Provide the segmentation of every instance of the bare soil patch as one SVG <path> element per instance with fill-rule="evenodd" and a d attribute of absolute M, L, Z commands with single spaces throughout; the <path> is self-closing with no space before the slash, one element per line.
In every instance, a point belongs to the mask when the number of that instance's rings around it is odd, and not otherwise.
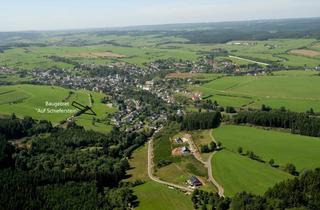
<path fill-rule="evenodd" d="M 168 78 L 192 78 L 196 76 L 198 74 L 194 73 L 192 73 L 186 72 L 188 73 L 174 72 L 176 73 L 171 73 L 166 76 Z"/>
<path fill-rule="evenodd" d="M 172 153 L 172 156 L 181 156 L 182 155 L 181 152 L 181 148 L 176 148 L 174 149 L 173 149 L 171 153 Z"/>
<path fill-rule="evenodd" d="M 292 54 L 301 55 L 308 57 L 315 57 L 320 56 L 320 52 L 319 51 L 311 50 L 306 50 L 300 49 L 302 50 L 294 50 L 290 51 Z"/>

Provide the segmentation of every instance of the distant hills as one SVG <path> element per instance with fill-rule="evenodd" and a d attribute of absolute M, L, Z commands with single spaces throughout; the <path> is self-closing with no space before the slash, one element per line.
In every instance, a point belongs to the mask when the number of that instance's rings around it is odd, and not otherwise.
<path fill-rule="evenodd" d="M 28 40 L 38 39 L 43 36 L 48 36 L 78 34 L 84 33 L 89 34 L 102 36 L 105 35 L 127 35 L 138 36 L 150 34 L 157 34 L 165 36 L 167 35 L 176 36 L 188 39 L 192 43 L 224 43 L 233 40 L 263 40 L 275 38 L 320 38 L 320 17 L 316 18 L 287 19 L 271 20 L 257 20 L 249 21 L 227 22 L 203 23 L 194 23 L 176 24 L 158 25 L 136 26 L 113 28 L 84 29 L 59 31 L 45 31 L 15 32 L 0 32 L 0 45 L 7 45 L 21 39 Z"/>

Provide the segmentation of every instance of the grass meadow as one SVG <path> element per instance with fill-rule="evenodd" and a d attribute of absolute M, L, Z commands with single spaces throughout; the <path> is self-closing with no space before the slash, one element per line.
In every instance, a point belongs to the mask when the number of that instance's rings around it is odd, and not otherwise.
<path fill-rule="evenodd" d="M 307 169 L 313 169 L 320 166 L 320 138 L 297 135 L 280 131 L 266 130 L 259 128 L 230 125 L 222 125 L 221 127 L 214 129 L 213 133 L 216 140 L 220 141 L 227 149 L 236 152 L 239 147 L 242 147 L 244 151 L 252 151 L 264 160 L 268 162 L 270 159 L 274 159 L 276 163 L 282 166 L 288 163 L 293 163 L 300 172 Z"/>
<path fill-rule="evenodd" d="M 232 196 L 239 192 L 245 191 L 257 194 L 262 194 L 270 187 L 271 187 L 278 182 L 292 178 L 292 176 L 278 169 L 274 168 L 262 163 L 252 160 L 248 158 L 227 150 L 222 150 L 215 155 L 212 160 L 212 166 L 213 175 L 218 182 L 222 185 L 225 191 L 225 196 Z"/>
<path fill-rule="evenodd" d="M 191 89 L 201 91 L 205 95 L 212 95 L 211 100 L 217 100 L 220 105 L 226 106 L 245 107 L 260 108 L 262 104 L 268 105 L 274 108 L 279 108 L 283 106 L 293 111 L 298 111 L 303 112 L 312 108 L 315 110 L 320 111 L 320 98 L 318 94 L 320 90 L 319 84 L 320 80 L 320 76 L 314 71 L 281 71 L 276 73 L 272 76 L 268 75 L 262 76 L 229 76 L 214 80 L 201 86 L 193 86 Z"/>
<path fill-rule="evenodd" d="M 221 44 L 188 44 L 188 40 L 179 37 L 160 35 L 147 35 L 143 36 L 125 35 L 103 35 L 99 36 L 90 34 L 73 34 L 75 35 L 61 36 L 58 35 L 39 41 L 44 43 L 48 46 L 38 47 L 33 46 L 25 47 L 19 47 L 6 50 L 0 54 L 0 65 L 11 67 L 18 69 L 29 70 L 36 68 L 45 70 L 55 67 L 63 69 L 75 67 L 69 63 L 53 61 L 49 56 L 57 56 L 67 58 L 82 64 L 87 64 L 106 65 L 117 62 L 126 62 L 141 66 L 158 59 L 164 59 L 171 58 L 187 60 L 196 60 L 210 51 L 214 49 L 224 49 L 228 51 L 230 55 L 246 58 L 254 61 L 270 63 L 276 63 L 295 68 L 302 68 L 306 66 L 312 68 L 320 64 L 320 57 L 309 57 L 302 55 L 297 55 L 290 53 L 294 49 L 305 49 L 318 50 L 319 42 L 313 39 L 279 39 L 263 41 L 237 41 Z M 240 65 L 246 65 L 252 63 L 250 62 L 228 57 L 217 57 L 217 60 L 230 60 Z M 122 56 L 102 56 L 105 52 L 117 54 Z M 80 43 L 86 43 L 83 47 Z M 94 54 L 100 56 L 92 56 Z"/>
<path fill-rule="evenodd" d="M 246 191 L 259 194 L 263 194 L 268 188 L 273 186 L 277 182 L 293 177 L 282 170 L 285 164 L 291 163 L 294 164 L 299 172 L 303 172 L 304 170 L 313 169 L 320 166 L 320 139 L 318 138 L 295 135 L 282 131 L 266 130 L 259 128 L 248 127 L 244 126 L 226 125 L 222 125 L 221 127 L 214 129 L 213 134 L 216 140 L 222 142 L 224 149 L 216 154 L 212 160 L 213 170 L 213 175 L 225 189 L 226 195 L 231 196 L 240 191 Z M 252 151 L 262 159 L 265 163 L 260 162 L 250 159 L 246 156 L 239 154 L 237 151 L 240 146 L 245 154 L 248 151 Z M 279 167 L 271 167 L 268 163 L 270 159 L 274 159 L 275 163 Z"/>

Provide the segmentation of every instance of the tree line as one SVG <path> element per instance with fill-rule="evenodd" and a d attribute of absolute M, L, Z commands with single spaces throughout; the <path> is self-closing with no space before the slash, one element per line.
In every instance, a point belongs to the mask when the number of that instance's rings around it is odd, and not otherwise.
<path fill-rule="evenodd" d="M 320 137 L 320 118 L 314 114 L 306 113 L 300 113 L 288 111 L 284 109 L 277 109 L 279 110 L 261 111 L 263 110 L 247 111 L 242 111 L 237 114 L 234 118 L 234 123 L 239 124 L 246 124 L 246 123 L 260 126 L 271 127 L 279 128 L 290 129 L 293 134 L 299 134 L 309 136 Z"/>
<path fill-rule="evenodd" d="M 198 113 L 194 112 L 195 113 L 189 113 L 184 116 L 181 123 L 181 128 L 184 130 L 189 130 L 208 129 L 215 128 L 219 126 L 221 122 L 221 113 L 219 112 L 202 112 Z"/>

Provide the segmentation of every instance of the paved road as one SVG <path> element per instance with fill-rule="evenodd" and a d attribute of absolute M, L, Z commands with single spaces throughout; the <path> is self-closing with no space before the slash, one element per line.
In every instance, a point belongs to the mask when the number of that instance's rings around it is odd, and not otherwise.
<path fill-rule="evenodd" d="M 269 66 L 269 64 L 265 63 L 252 60 L 244 58 L 239 57 L 237 56 L 233 56 L 229 55 L 230 58 L 233 58 L 246 61 L 258 64 L 266 66 Z"/>
<path fill-rule="evenodd" d="M 224 197 L 224 188 L 217 182 L 213 176 L 212 171 L 212 166 L 211 161 L 213 157 L 217 152 L 216 151 L 212 153 L 209 157 L 206 163 L 206 165 L 208 169 L 208 176 L 211 182 L 217 187 L 219 196 L 222 197 Z M 210 132 L 210 136 L 213 141 L 217 144 L 217 143 L 212 134 L 212 130 L 208 131 Z"/>
<path fill-rule="evenodd" d="M 224 197 L 224 190 L 222 186 L 214 179 L 212 172 L 212 166 L 211 161 L 216 152 L 213 152 L 209 157 L 207 161 L 204 161 L 201 156 L 199 151 L 193 140 L 194 139 L 189 139 L 188 143 L 189 143 L 193 156 L 207 168 L 208 172 L 208 177 L 211 182 L 217 187 L 219 196 L 222 197 Z M 217 143 L 212 135 L 212 130 L 210 130 L 210 136 L 213 141 L 217 144 Z"/>
<path fill-rule="evenodd" d="M 148 143 L 148 175 L 150 179 L 158 183 L 173 187 L 181 190 L 183 191 L 192 192 L 195 190 L 192 188 L 183 186 L 168 182 L 161 180 L 157 177 L 153 175 L 153 170 L 154 166 L 153 159 L 153 138 L 151 138 Z M 200 154 L 196 151 L 197 149 L 193 141 L 191 139 L 189 142 L 190 146 L 193 151 L 193 153 L 194 157 L 206 167 L 207 167 L 209 180 L 217 187 L 219 196 L 224 197 L 224 190 L 222 186 L 215 180 L 212 174 L 212 168 L 211 161 L 213 157 L 216 152 L 214 152 L 211 154 L 206 162 L 202 160 Z M 210 130 L 210 135 L 213 141 L 217 143 L 212 135 L 212 133 Z"/>
<path fill-rule="evenodd" d="M 179 189 L 183 191 L 192 192 L 194 191 L 194 189 L 187 187 L 164 181 L 161 180 L 157 177 L 153 175 L 153 166 L 154 168 L 153 159 L 153 138 L 151 138 L 148 143 L 148 175 L 150 179 L 158 183 L 173 187 Z"/>

